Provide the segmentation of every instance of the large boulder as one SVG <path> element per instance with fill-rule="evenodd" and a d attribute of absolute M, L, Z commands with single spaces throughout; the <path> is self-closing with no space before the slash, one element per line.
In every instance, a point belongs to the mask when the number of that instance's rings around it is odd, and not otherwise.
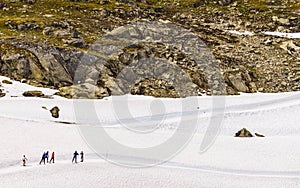
<path fill-rule="evenodd" d="M 54 107 L 50 110 L 50 114 L 51 112 L 52 117 L 57 118 L 59 118 L 59 113 L 60 109 L 56 106 Z"/>
<path fill-rule="evenodd" d="M 249 132 L 251 131 L 249 131 L 245 128 L 242 129 L 235 134 L 235 137 L 253 137 L 253 135 Z"/>

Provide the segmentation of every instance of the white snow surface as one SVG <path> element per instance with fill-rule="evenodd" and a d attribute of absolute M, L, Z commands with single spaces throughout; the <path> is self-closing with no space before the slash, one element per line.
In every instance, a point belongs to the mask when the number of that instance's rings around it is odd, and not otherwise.
<path fill-rule="evenodd" d="M 146 168 L 133 168 L 121 166 L 108 162 L 97 155 L 82 136 L 74 108 L 75 104 L 84 100 L 69 100 L 54 95 L 52 99 L 42 98 L 27 98 L 22 96 L 23 92 L 29 90 L 40 90 L 49 96 L 53 95 L 57 91 L 49 89 L 38 88 L 14 81 L 12 85 L 4 84 L 0 87 L 8 94 L 0 100 L 0 126 L 1 130 L 0 153 L 0 187 L 124 187 L 288 187 L 300 187 L 300 181 L 300 92 L 296 92 L 272 94 L 242 94 L 238 96 L 216 97 L 205 96 L 181 99 L 165 99 L 130 95 L 115 97 L 110 97 L 100 100 L 86 100 L 93 103 L 99 119 L 97 126 L 103 126 L 109 135 L 122 144 L 132 147 L 150 147 L 161 143 L 168 139 L 175 131 L 182 117 L 190 116 L 199 118 L 198 129 L 188 144 L 175 156 L 164 163 Z M 215 140 L 209 149 L 201 153 L 199 151 L 202 140 L 210 123 L 214 100 L 225 100 L 224 116 L 221 127 Z M 120 121 L 134 119 L 139 120 L 143 126 L 148 126 L 155 122 L 155 117 L 165 116 L 156 130 L 146 135 L 128 131 Z M 38 165 L 42 153 L 47 150 L 56 152 L 56 164 Z M 119 101 L 127 99 L 128 109 L 123 109 L 130 111 L 132 117 L 117 117 L 115 109 L 118 107 Z M 261 133 L 267 137 L 261 138 L 257 137 L 249 138 L 237 138 L 233 135 L 244 127 L 253 133 Z M 76 150 L 86 152 L 85 163 L 71 164 L 72 154 Z M 57 105 L 60 109 L 60 117 L 56 119 L 52 118 L 49 109 Z M 159 101 L 164 107 L 164 111 L 150 109 Z M 21 166 L 21 158 L 25 153 L 29 161 L 26 167 Z M 185 100 L 194 102 L 183 106 Z M 134 161 L 135 156 L 125 156 Z M 0 77 L 0 82 L 4 79 L 10 79 L 5 77 Z M 90 126 L 94 126 L 92 121 Z M 107 155 L 112 154 L 107 151 Z"/>
<path fill-rule="evenodd" d="M 229 30 L 224 30 L 226 31 L 233 34 L 242 35 L 247 35 L 252 36 L 255 35 L 251 32 L 247 31 L 243 31 Z"/>
<path fill-rule="evenodd" d="M 269 35 L 276 36 L 284 38 L 296 39 L 300 38 L 300 33 L 286 33 L 274 31 L 268 31 L 263 33 L 266 35 Z M 245 35 L 251 36 L 256 35 L 253 32 L 249 31 L 244 31 L 228 30 L 224 30 L 227 32 L 238 35 L 243 35 L 247 36 Z"/>
<path fill-rule="evenodd" d="M 275 32 L 265 32 L 266 35 L 270 35 L 277 36 L 285 38 L 290 38 L 295 39 L 300 38 L 300 33 L 289 33 Z"/>

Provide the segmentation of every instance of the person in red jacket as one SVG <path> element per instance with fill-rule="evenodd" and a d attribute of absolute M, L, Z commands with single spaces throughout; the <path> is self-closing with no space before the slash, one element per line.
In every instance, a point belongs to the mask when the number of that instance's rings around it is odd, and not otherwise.
<path fill-rule="evenodd" d="M 54 160 L 55 154 L 56 153 L 52 152 L 51 158 L 49 162 L 50 164 L 52 160 L 54 164 Z"/>

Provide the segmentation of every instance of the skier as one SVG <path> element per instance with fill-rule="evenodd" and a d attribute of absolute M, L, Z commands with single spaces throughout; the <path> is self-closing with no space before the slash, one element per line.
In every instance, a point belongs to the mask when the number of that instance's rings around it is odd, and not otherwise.
<path fill-rule="evenodd" d="M 45 165 L 45 161 L 46 153 L 45 151 L 42 156 L 42 158 L 39 164 L 41 165 L 42 161 Z"/>
<path fill-rule="evenodd" d="M 26 166 L 26 163 L 28 160 L 25 155 L 23 155 L 22 162 L 23 162 L 23 166 Z"/>
<path fill-rule="evenodd" d="M 72 164 L 75 160 L 75 163 L 77 163 L 77 156 L 79 155 L 77 151 L 75 151 L 73 155 Z"/>
<path fill-rule="evenodd" d="M 51 158 L 49 162 L 50 164 L 52 160 L 54 164 L 54 160 L 55 154 L 56 153 L 52 152 Z"/>
<path fill-rule="evenodd" d="M 81 158 L 81 162 L 85 161 L 84 160 L 84 155 L 83 151 L 80 152 Z"/>
<path fill-rule="evenodd" d="M 47 151 L 45 157 L 45 158 L 47 161 L 48 164 L 49 162 L 48 163 L 49 155 L 49 151 Z"/>

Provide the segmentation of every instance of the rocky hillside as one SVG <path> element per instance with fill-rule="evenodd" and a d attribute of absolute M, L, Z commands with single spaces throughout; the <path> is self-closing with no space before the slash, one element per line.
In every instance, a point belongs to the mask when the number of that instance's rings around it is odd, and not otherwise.
<path fill-rule="evenodd" d="M 295 33 L 300 32 L 300 0 L 188 0 L 184 1 L 174 0 L 58 0 L 0 0 L 0 74 L 33 85 L 55 88 L 60 90 L 59 94 L 66 97 L 85 98 L 102 98 L 109 95 L 129 93 L 140 95 L 149 95 L 159 97 L 180 97 L 205 94 L 238 94 L 238 92 L 276 92 L 300 90 L 300 39 L 266 35 L 265 32 L 274 31 L 286 33 Z M 201 54 L 206 57 L 215 56 L 199 63 L 192 56 L 175 44 L 185 43 L 179 39 L 172 41 L 161 41 L 147 38 L 145 34 L 149 30 L 159 33 L 166 32 L 162 29 L 167 24 L 175 25 L 185 37 L 193 35 L 201 39 Z M 125 45 L 119 52 L 107 54 L 109 50 L 96 46 L 102 38 L 108 36 L 117 28 L 141 22 L 161 24 L 162 27 L 130 30 L 130 37 L 142 36 L 148 39 L 141 42 Z M 166 60 L 165 66 L 160 65 L 155 58 Z M 167 30 L 167 35 L 172 36 L 177 31 Z M 97 55 L 86 55 L 97 48 Z M 178 74 L 177 66 L 185 75 Z M 145 58 L 152 61 L 143 61 Z"/>

